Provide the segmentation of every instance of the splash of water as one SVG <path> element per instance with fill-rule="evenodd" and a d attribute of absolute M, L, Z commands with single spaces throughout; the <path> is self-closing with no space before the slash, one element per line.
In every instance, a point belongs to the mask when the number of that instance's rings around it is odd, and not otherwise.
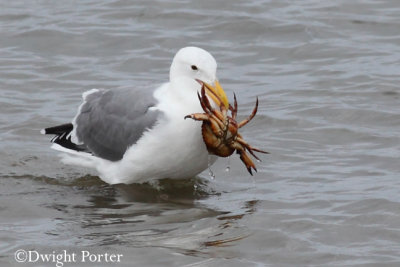
<path fill-rule="evenodd" d="M 215 178 L 215 175 L 211 169 L 212 161 L 211 156 L 208 156 L 208 165 L 209 175 L 211 179 L 212 180 L 216 179 Z"/>

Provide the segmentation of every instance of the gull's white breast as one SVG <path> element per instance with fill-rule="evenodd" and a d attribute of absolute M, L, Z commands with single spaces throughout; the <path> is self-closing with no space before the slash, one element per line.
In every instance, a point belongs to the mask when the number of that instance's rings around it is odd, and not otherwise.
<path fill-rule="evenodd" d="M 197 112 L 203 112 L 196 94 L 197 89 L 201 89 L 195 81 L 183 79 L 178 81 L 165 84 L 155 91 L 155 96 L 159 102 L 155 109 L 158 109 L 162 114 L 156 125 L 142 136 L 137 143 L 129 148 L 120 162 L 114 162 L 105 161 L 104 164 L 97 164 L 97 168 L 102 178 L 109 183 L 122 183 L 143 182 L 151 179 L 170 178 L 186 178 L 194 176 L 206 169 L 209 163 L 213 163 L 217 158 L 209 156 L 201 134 L 201 122 L 190 120 L 184 120 L 184 116 Z"/>

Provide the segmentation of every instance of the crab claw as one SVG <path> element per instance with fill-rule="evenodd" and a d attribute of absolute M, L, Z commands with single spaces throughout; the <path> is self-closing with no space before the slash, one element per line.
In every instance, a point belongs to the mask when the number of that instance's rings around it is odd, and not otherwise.
<path fill-rule="evenodd" d="M 245 151 L 238 151 L 239 155 L 240 153 L 240 158 L 245 165 L 248 171 L 253 176 L 252 169 L 257 172 L 255 165 L 251 159 L 247 154 Z"/>

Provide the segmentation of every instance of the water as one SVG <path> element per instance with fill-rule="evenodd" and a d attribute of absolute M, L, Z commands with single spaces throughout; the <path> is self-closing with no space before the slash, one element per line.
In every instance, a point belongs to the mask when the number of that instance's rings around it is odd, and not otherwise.
<path fill-rule="evenodd" d="M 116 266 L 259 266 L 263 264 L 271 266 L 399 266 L 400 262 L 400 75 L 400 6 L 398 1 L 195 1 L 108 1 L 0 1 L 0 266 L 23 266 L 13 259 L 17 249 L 34 250 L 40 253 L 89 251 L 93 253 L 120 253 L 124 255 Z M 38 134 L 41 128 L 71 120 L 86 89 L 166 82 L 170 61 L 177 49 L 188 45 L 196 45 L 211 51 L 219 63 L 219 79 L 232 101 L 234 91 L 239 101 L 239 120 L 249 115 L 258 95 L 260 102 L 258 115 L 240 131 L 253 146 L 270 151 L 271 155 L 261 155 L 262 162 L 257 164 L 258 171 L 252 180 L 236 154 L 229 163 L 223 158 L 212 167 L 216 180 L 209 179 L 207 170 L 199 177 L 184 181 L 163 181 L 150 185 L 110 186 L 101 182 L 91 171 L 62 165 L 49 146 L 48 138 Z M 67 263 L 63 266 L 111 266 L 104 263 Z"/>

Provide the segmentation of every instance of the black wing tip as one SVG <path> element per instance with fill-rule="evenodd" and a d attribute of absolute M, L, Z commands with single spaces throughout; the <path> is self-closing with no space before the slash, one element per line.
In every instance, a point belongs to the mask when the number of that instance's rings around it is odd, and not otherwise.
<path fill-rule="evenodd" d="M 71 123 L 67 123 L 65 124 L 59 125 L 42 129 L 40 132 L 42 133 L 40 134 L 51 134 L 60 135 L 62 134 L 71 132 L 73 129 L 73 124 Z"/>
<path fill-rule="evenodd" d="M 65 148 L 77 151 L 80 151 L 89 152 L 89 151 L 85 145 L 79 145 L 72 142 L 70 134 L 73 129 L 73 124 L 71 123 L 67 123 L 65 124 L 64 124 L 52 127 L 45 128 L 40 131 L 41 134 L 50 134 L 55 135 L 51 141 L 53 143 L 55 143 Z"/>

